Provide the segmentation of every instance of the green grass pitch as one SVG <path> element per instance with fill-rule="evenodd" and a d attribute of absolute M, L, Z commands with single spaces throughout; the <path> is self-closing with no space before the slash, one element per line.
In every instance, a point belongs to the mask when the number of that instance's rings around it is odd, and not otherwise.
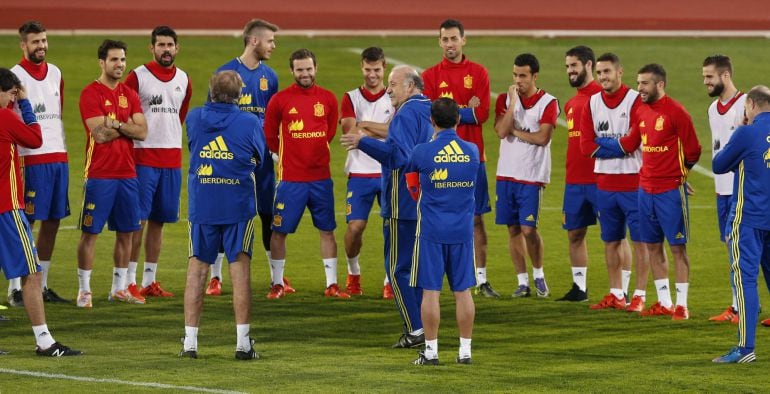
<path fill-rule="evenodd" d="M 47 305 L 48 322 L 57 340 L 88 352 L 84 357 L 52 360 L 35 357 L 30 325 L 22 309 L 3 311 L 14 321 L 0 324 L 0 347 L 13 353 L 0 358 L 0 392 L 155 391 L 160 389 L 105 382 L 38 378 L 7 373 L 11 370 L 238 391 L 336 392 L 357 391 L 391 392 L 580 391 L 762 391 L 766 377 L 768 329 L 758 328 L 758 363 L 739 367 L 711 365 L 710 359 L 724 352 L 735 343 L 736 326 L 710 323 L 706 318 L 721 311 L 730 301 L 726 252 L 717 235 L 713 180 L 694 171 L 689 179 L 697 192 L 690 200 L 692 240 L 688 248 L 691 257 L 690 320 L 644 319 L 623 312 L 589 311 L 587 304 L 554 303 L 571 285 L 566 236 L 560 225 L 566 143 L 565 128 L 560 125 L 554 134 L 552 183 L 546 189 L 540 228 L 545 246 L 545 273 L 553 293 L 550 299 L 510 299 L 516 280 L 507 249 L 505 228 L 494 225 L 493 214 L 485 216 L 489 237 L 488 272 L 491 283 L 506 296 L 499 300 L 476 298 L 477 314 L 473 345 L 473 366 L 454 365 L 458 342 L 451 295 L 443 295 L 440 353 L 443 366 L 428 369 L 409 365 L 416 352 L 389 349 L 402 330 L 393 302 L 378 299 L 383 279 L 381 221 L 372 214 L 361 258 L 365 296 L 346 301 L 323 299 L 324 277 L 318 249 L 318 236 L 308 217 L 288 240 L 287 274 L 299 292 L 276 302 L 265 300 L 270 274 L 258 240 L 252 265 L 253 301 L 252 334 L 264 359 L 247 364 L 233 361 L 235 335 L 228 279 L 223 297 L 206 299 L 201 327 L 198 360 L 177 359 L 184 324 L 182 299 L 187 257 L 187 235 L 185 222 L 167 226 L 158 276 L 164 287 L 177 295 L 171 299 L 152 299 L 145 306 L 115 305 L 106 302 L 111 276 L 113 235 L 105 231 L 98 242 L 92 283 L 95 293 L 94 309 L 82 310 L 71 306 Z M 538 86 L 557 96 L 561 105 L 574 94 L 564 72 L 564 52 L 573 45 L 588 44 L 599 54 L 609 50 L 620 55 L 625 67 L 625 82 L 635 88 L 636 69 L 649 62 L 663 63 L 669 74 L 668 94 L 683 103 L 692 115 L 704 151 L 699 164 L 710 170 L 711 148 L 705 112 L 710 101 L 702 85 L 701 63 L 704 56 L 722 52 L 733 57 L 737 86 L 744 91 L 756 84 L 766 83 L 770 58 L 766 39 L 671 39 L 569 38 L 557 39 L 468 37 L 467 56 L 489 68 L 492 92 L 504 92 L 510 82 L 513 57 L 519 53 L 532 52 L 541 60 Z M 95 51 L 104 36 L 69 37 L 50 35 L 49 61 L 61 67 L 65 80 L 65 123 L 71 170 L 70 202 L 73 214 L 61 224 L 49 285 L 71 300 L 77 291 L 75 247 L 80 233 L 73 229 L 80 210 L 85 137 L 77 103 L 81 89 L 100 74 Z M 288 67 L 288 55 L 301 46 L 314 50 L 319 62 L 317 82 L 339 95 L 361 84 L 358 56 L 353 48 L 381 45 L 389 57 L 424 68 L 440 61 L 441 53 L 436 37 L 379 37 L 335 38 L 279 37 L 278 46 L 268 64 L 278 72 L 282 89 L 293 82 Z M 193 107 L 203 104 L 208 77 L 215 68 L 242 52 L 240 38 L 182 37 L 177 64 L 191 75 L 194 84 Z M 344 151 L 336 140 L 332 144 L 332 163 L 338 216 L 339 279 L 344 282 Z M 607 291 L 607 278 L 597 226 L 589 230 L 589 290 L 594 303 Z M 148 37 L 120 37 L 129 43 L 129 69 L 150 60 Z M 9 67 L 21 58 L 17 37 L 0 37 L 0 66 Z M 489 120 L 485 125 L 490 180 L 494 181 L 498 143 Z M 183 191 L 182 217 L 186 216 L 186 196 Z M 650 285 L 649 301 L 656 298 Z"/>

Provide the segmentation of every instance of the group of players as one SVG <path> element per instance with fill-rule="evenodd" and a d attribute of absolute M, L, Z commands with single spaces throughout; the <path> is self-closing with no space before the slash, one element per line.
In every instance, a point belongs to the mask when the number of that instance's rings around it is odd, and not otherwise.
<path fill-rule="evenodd" d="M 487 69 L 464 56 L 465 34 L 462 23 L 449 18 L 438 29 L 443 60 L 420 75 L 408 66 L 395 67 L 384 85 L 385 55 L 379 47 L 366 48 L 360 57 L 364 84 L 344 94 L 340 108 L 333 93 L 315 85 L 316 57 L 306 48 L 294 52 L 288 62 L 296 83 L 279 92 L 277 74 L 263 62 L 271 58 L 278 26 L 255 18 L 243 28 L 244 53 L 221 67 L 211 80 L 210 103 L 196 115 L 196 129 L 225 130 L 235 119 L 227 115 L 234 98 L 241 111 L 257 115 L 258 141 L 252 141 L 251 182 L 256 191 L 254 216 L 260 216 L 263 245 L 270 265 L 271 285 L 267 298 L 281 298 L 294 290 L 284 276 L 287 235 L 295 231 L 306 206 L 319 233 L 326 280 L 325 296 L 344 298 L 362 294 L 358 256 L 373 200 L 380 202 L 385 244 L 384 298 L 394 298 L 405 327 L 395 347 L 410 348 L 427 344 L 417 363 L 437 364 L 437 293 L 442 286 L 422 277 L 420 258 L 431 243 L 458 245 L 473 239 L 464 249 L 437 252 L 440 256 L 458 256 L 457 265 L 476 264 L 470 281 L 446 268 L 457 301 L 461 340 L 458 362 L 470 362 L 470 342 L 474 313 L 469 288 L 488 297 L 500 297 L 486 277 L 486 234 L 483 215 L 490 211 L 482 128 L 489 115 L 490 91 Z M 563 105 L 568 128 L 567 170 L 563 212 L 573 276 L 573 287 L 559 301 L 588 301 L 586 230 L 599 219 L 609 278 L 609 293 L 590 309 L 621 309 L 646 316 L 667 315 L 676 320 L 687 319 L 689 264 L 685 246 L 689 236 L 687 171 L 700 159 L 701 148 L 686 109 L 665 94 L 666 72 L 662 66 L 648 63 L 637 72 L 637 92 L 622 83 L 623 69 L 619 56 L 608 52 L 596 58 L 590 47 L 578 46 L 565 53 L 566 72 L 577 94 Z M 82 234 L 78 247 L 79 307 L 92 307 L 90 280 L 95 242 L 105 223 L 117 233 L 110 300 L 142 304 L 148 296 L 171 296 L 155 278 L 164 224 L 178 221 L 181 183 L 182 129 L 192 92 L 189 76 L 173 64 L 178 50 L 176 33 L 166 25 L 153 29 L 150 49 L 154 59 L 130 72 L 123 84 L 127 47 L 120 41 L 105 40 L 98 52 L 101 76 L 83 90 L 79 104 L 88 140 L 83 205 L 79 223 Z M 537 229 L 543 190 L 551 178 L 550 142 L 561 110 L 555 97 L 536 87 L 540 66 L 534 54 L 521 54 L 514 59 L 513 84 L 496 99 L 494 128 L 501 141 L 496 177 L 496 224 L 508 226 L 509 248 L 519 282 L 513 297 L 532 295 L 525 257 L 531 261 L 536 296 L 550 296 L 543 269 L 543 243 Z M 33 141 L 17 141 L 24 166 L 24 184 L 18 175 L 7 193 L 24 193 L 24 202 L 12 199 L 8 208 L 17 224 L 26 220 L 17 210 L 23 208 L 29 221 L 41 220 L 36 258 L 30 235 L 26 235 L 27 270 L 3 270 L 9 279 L 42 272 L 38 291 L 46 301 L 65 302 L 45 283 L 60 219 L 70 214 L 67 199 L 67 160 L 61 116 L 63 83 L 59 69 L 45 61 L 47 46 L 45 28 L 38 22 L 27 22 L 19 30 L 24 58 L 13 70 L 18 79 L 1 85 L 3 94 L 13 94 L 24 123 L 42 127 L 42 148 Z M 248 267 L 254 229 L 250 217 L 231 233 L 218 227 L 242 221 L 239 215 L 215 214 L 192 191 L 241 190 L 249 180 L 220 174 L 244 147 L 210 131 L 193 140 L 188 119 L 191 258 L 185 295 L 185 333 L 183 355 L 197 358 L 197 329 L 203 297 L 196 291 L 211 266 L 206 294 L 221 295 L 221 265 L 225 254 L 230 262 L 237 322 L 237 359 L 257 358 L 248 335 L 248 293 Z M 754 98 L 735 89 L 730 58 L 716 54 L 703 61 L 704 84 L 715 101 L 709 109 L 715 155 L 727 145 L 733 131 L 745 123 L 745 101 L 761 108 L 763 89 L 753 89 Z M 413 201 L 414 179 L 409 179 L 415 147 L 433 140 L 447 142 L 432 158 L 439 167 L 418 183 L 432 185 L 431 193 L 451 195 L 454 189 L 472 188 L 472 229 L 467 236 L 452 222 L 429 223 L 429 206 L 442 206 L 440 200 Z M 348 151 L 345 244 L 348 272 L 345 289 L 337 284 L 337 247 L 333 231 L 336 227 L 328 147 L 339 123 L 344 134 L 340 140 Z M 738 350 L 743 361 L 753 361 L 753 329 L 739 312 L 750 298 L 733 285 L 733 305 L 712 320 L 736 322 L 751 344 Z M 731 200 L 733 174 L 716 176 L 721 240 L 729 240 L 728 215 L 743 206 Z M 9 283 L 10 304 L 38 308 L 17 279 Z M 663 239 L 669 242 L 676 267 L 676 303 L 672 302 Z M 475 179 L 459 181 L 452 178 L 456 164 L 477 162 Z M 628 301 L 632 254 L 625 235 L 627 227 L 633 245 L 637 275 L 636 289 Z M 457 102 L 458 125 L 447 124 L 448 105 L 432 105 L 444 97 Z M 651 268 L 658 301 L 645 310 L 646 284 Z M 145 227 L 145 261 L 141 286 L 136 283 L 137 262 Z M 40 327 L 30 313 L 41 354 L 53 343 L 41 342 Z M 252 200 L 218 204 L 231 210 Z M 456 143 L 448 129 L 472 145 Z M 232 98 L 232 85 L 240 80 L 240 92 Z M 66 347 L 55 356 L 78 353 Z M 738 271 L 733 252 L 733 271 Z"/>

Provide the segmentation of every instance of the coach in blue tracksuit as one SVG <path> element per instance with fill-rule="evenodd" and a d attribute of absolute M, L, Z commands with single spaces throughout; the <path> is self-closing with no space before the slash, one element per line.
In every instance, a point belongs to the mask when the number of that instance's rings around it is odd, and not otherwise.
<path fill-rule="evenodd" d="M 770 90 L 767 86 L 756 86 L 747 93 L 745 109 L 749 125 L 738 128 L 725 146 L 713 159 L 713 170 L 717 175 L 733 171 L 735 175 L 733 200 L 727 226 L 728 242 L 738 305 L 739 324 L 738 329 L 738 345 L 734 347 L 726 354 L 713 360 L 717 363 L 743 363 L 755 361 L 755 337 L 759 308 L 757 281 L 760 265 L 762 266 L 767 282 L 770 268 Z"/>
<path fill-rule="evenodd" d="M 480 162 L 478 147 L 459 138 L 455 130 L 459 122 L 459 107 L 451 98 L 440 98 L 433 102 L 431 109 L 431 118 L 436 133 L 433 141 L 414 147 L 406 175 L 410 192 L 417 201 L 417 215 L 418 219 L 410 285 L 424 289 L 421 312 L 425 333 L 425 351 L 420 354 L 413 364 L 438 365 L 438 331 L 440 320 L 439 299 L 445 273 L 456 300 L 456 314 L 460 337 L 460 346 L 457 363 L 471 364 L 471 340 L 476 309 L 469 289 L 476 285 L 474 270 L 473 222 L 475 203 L 475 189 Z"/>
<path fill-rule="evenodd" d="M 384 141 L 354 133 L 349 133 L 341 136 L 341 143 L 348 149 L 359 149 L 381 163 L 382 167 L 382 204 L 381 215 L 384 219 L 383 228 L 385 247 L 385 270 L 393 287 L 395 303 L 404 322 L 405 331 L 393 348 L 407 348 L 416 347 L 423 344 L 425 339 L 420 312 L 422 297 L 422 289 L 409 286 L 412 255 L 417 224 L 416 203 L 410 198 L 405 179 L 405 169 L 412 151 L 417 144 L 428 142 L 432 136 L 433 130 L 430 119 L 430 101 L 422 94 L 423 82 L 419 74 L 409 66 L 395 66 L 389 75 L 387 91 L 397 111 L 390 123 L 386 140 Z"/>
<path fill-rule="evenodd" d="M 223 71 L 213 75 L 209 82 L 211 101 L 204 106 L 191 110 L 186 120 L 190 161 L 188 179 L 190 250 L 184 302 L 185 316 L 185 337 L 181 357 L 197 358 L 197 333 L 202 310 L 203 288 L 210 265 L 214 262 L 220 249 L 224 251 L 230 263 L 229 267 L 233 290 L 233 303 L 236 321 L 237 341 L 235 359 L 246 360 L 258 358 L 249 337 L 251 302 L 250 279 L 250 262 L 254 230 L 253 222 L 256 212 L 254 169 L 264 158 L 265 141 L 260 120 L 253 114 L 240 111 L 237 106 L 242 84 L 241 77 L 234 71 Z"/>

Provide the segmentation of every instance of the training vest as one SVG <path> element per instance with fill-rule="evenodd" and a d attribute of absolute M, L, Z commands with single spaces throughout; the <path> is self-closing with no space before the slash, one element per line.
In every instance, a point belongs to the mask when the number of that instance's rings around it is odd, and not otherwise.
<path fill-rule="evenodd" d="M 708 116 L 712 137 L 712 157 L 716 155 L 727 143 L 735 130 L 743 124 L 745 102 L 746 98 L 745 94 L 738 92 L 736 96 L 725 105 L 721 105 L 718 99 L 711 104 L 708 109 Z M 733 195 L 733 188 L 734 174 L 731 172 L 726 174 L 719 174 L 715 175 L 715 190 L 718 195 Z"/>
<path fill-rule="evenodd" d="M 36 149 L 30 149 L 19 146 L 18 151 L 20 156 L 27 156 L 66 152 L 65 138 L 62 119 L 61 94 L 60 90 L 62 77 L 60 69 L 55 65 L 48 63 L 48 71 L 44 80 L 38 80 L 32 77 L 24 68 L 17 64 L 11 70 L 20 80 L 25 88 L 31 105 L 39 123 L 42 131 L 43 145 Z"/>
<path fill-rule="evenodd" d="M 356 121 L 368 121 L 380 123 L 388 123 L 395 111 L 391 103 L 389 95 L 385 94 L 377 100 L 373 102 L 367 100 L 361 92 L 359 87 L 346 93 L 350 99 L 353 106 L 356 117 Z M 362 151 L 356 149 L 348 151 L 344 169 L 346 175 L 353 174 L 381 174 L 381 167 L 380 163 Z"/>
<path fill-rule="evenodd" d="M 616 108 L 610 108 L 603 102 L 602 91 L 591 96 L 589 103 L 593 122 L 592 126 L 595 132 L 596 137 L 602 137 L 619 138 L 629 134 L 632 107 L 639 94 L 634 89 L 629 89 L 624 98 Z M 602 174 L 638 174 L 641 167 L 641 150 L 638 149 L 622 158 L 602 159 L 595 160 L 594 172 Z"/>
<path fill-rule="evenodd" d="M 148 131 L 146 139 L 142 141 L 134 140 L 134 149 L 149 148 L 176 148 L 181 149 L 182 133 L 182 127 L 179 113 L 186 95 L 188 83 L 188 75 L 178 67 L 173 78 L 167 82 L 159 81 L 143 64 L 134 70 L 138 83 L 138 92 L 145 117 L 147 121 Z"/>

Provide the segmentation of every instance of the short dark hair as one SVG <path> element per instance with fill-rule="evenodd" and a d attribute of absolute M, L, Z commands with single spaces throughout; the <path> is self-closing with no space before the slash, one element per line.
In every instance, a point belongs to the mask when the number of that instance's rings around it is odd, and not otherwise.
<path fill-rule="evenodd" d="M 663 81 L 665 86 L 667 82 L 666 76 L 666 72 L 662 65 L 654 63 L 652 63 L 643 66 L 638 72 L 638 74 L 645 74 L 649 73 L 653 75 L 653 79 L 655 83 Z"/>
<path fill-rule="evenodd" d="M 26 41 L 27 35 L 32 34 L 36 34 L 46 32 L 46 29 L 41 22 L 32 20 L 33 21 L 28 21 L 23 24 L 18 30 L 21 41 Z"/>
<path fill-rule="evenodd" d="M 386 64 L 386 60 L 384 52 L 381 47 L 370 47 L 363 50 L 361 54 L 361 60 L 367 62 L 375 63 L 376 62 L 382 61 L 383 64 Z"/>
<path fill-rule="evenodd" d="M 461 37 L 464 37 L 464 28 L 463 24 L 459 21 L 454 19 L 446 19 L 440 26 L 440 31 L 444 29 L 457 28 L 459 31 Z"/>
<path fill-rule="evenodd" d="M 514 61 L 514 65 L 520 67 L 529 66 L 532 74 L 539 73 L 539 62 L 535 55 L 529 53 L 525 53 L 517 56 Z"/>
<path fill-rule="evenodd" d="M 0 68 L 0 91 L 6 92 L 12 89 L 21 85 L 19 78 L 12 72 L 6 68 Z"/>
<path fill-rule="evenodd" d="M 766 86 L 762 85 L 758 85 L 751 88 L 747 94 L 747 99 L 751 100 L 755 105 L 761 106 L 765 106 L 770 105 L 770 89 Z"/>
<path fill-rule="evenodd" d="M 102 60 L 106 60 L 107 56 L 109 50 L 114 49 L 123 49 L 127 54 L 127 46 L 124 42 L 110 39 L 105 39 L 99 47 L 97 52 L 98 56 L 98 59 Z"/>
<path fill-rule="evenodd" d="M 723 73 L 726 70 L 732 77 L 733 73 L 733 69 L 732 64 L 730 57 L 725 55 L 720 54 L 716 54 L 711 56 L 706 57 L 703 62 L 703 67 L 710 66 L 714 66 L 719 74 Z"/>
<path fill-rule="evenodd" d="M 249 37 L 254 36 L 256 31 L 262 29 L 269 30 L 276 33 L 279 29 L 277 25 L 261 19 L 252 19 L 244 25 L 243 34 L 243 38 L 244 46 L 248 45 Z"/>
<path fill-rule="evenodd" d="M 217 103 L 237 104 L 239 98 L 241 94 L 242 79 L 238 73 L 232 70 L 225 70 L 212 75 L 209 81 L 209 88 L 211 101 Z"/>
<path fill-rule="evenodd" d="M 293 69 L 293 62 L 296 60 L 311 58 L 313 62 L 313 65 L 316 66 L 316 58 L 314 53 L 308 49 L 302 48 L 304 49 L 299 49 L 293 52 L 290 57 L 290 69 L 294 70 Z"/>
<path fill-rule="evenodd" d="M 597 58 L 597 62 L 610 62 L 614 65 L 616 66 L 620 66 L 621 64 L 620 58 L 615 54 L 610 52 L 608 52 L 601 55 Z"/>
<path fill-rule="evenodd" d="M 177 41 L 177 35 L 175 31 L 170 27 L 165 25 L 155 27 L 151 34 L 151 45 L 155 45 L 158 36 L 162 36 L 171 37 L 176 45 Z"/>
<path fill-rule="evenodd" d="M 571 48 L 565 54 L 565 56 L 575 57 L 585 66 L 589 60 L 595 66 L 596 61 L 594 53 L 592 49 L 587 46 L 582 45 Z"/>
<path fill-rule="evenodd" d="M 434 101 L 431 106 L 431 118 L 433 119 L 437 126 L 443 129 L 450 129 L 456 127 L 459 122 L 459 107 L 453 99 L 442 97 Z"/>

